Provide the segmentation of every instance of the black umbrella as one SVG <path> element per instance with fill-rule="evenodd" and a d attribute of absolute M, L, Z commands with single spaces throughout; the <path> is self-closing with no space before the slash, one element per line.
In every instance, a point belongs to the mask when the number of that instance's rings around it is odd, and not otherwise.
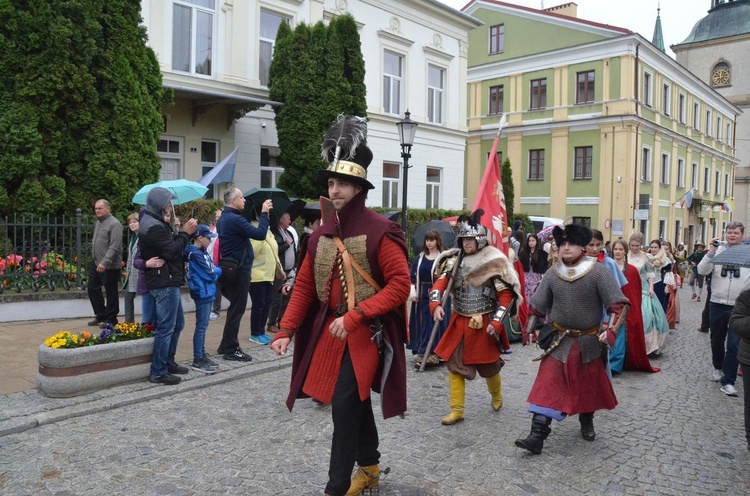
<path fill-rule="evenodd" d="M 713 263 L 717 265 L 742 267 L 746 268 L 750 268 L 750 245 L 740 244 L 729 248 L 715 256 Z"/>
<path fill-rule="evenodd" d="M 289 207 L 286 212 L 288 212 L 290 216 L 290 221 L 292 222 L 300 216 L 304 210 L 306 206 L 306 202 L 302 199 L 294 198 L 290 198 L 291 203 Z"/>
<path fill-rule="evenodd" d="M 263 204 L 266 200 L 271 199 L 273 203 L 273 208 L 271 213 L 277 223 L 280 215 L 288 211 L 292 203 L 290 199 L 285 191 L 277 188 L 254 188 L 244 193 L 244 196 L 247 202 L 243 213 L 246 218 L 254 220 L 258 218 Z"/>
<path fill-rule="evenodd" d="M 397 222 L 400 217 L 401 211 L 390 211 L 382 213 L 382 215 L 393 222 Z"/>
<path fill-rule="evenodd" d="M 414 252 L 418 253 L 422 251 L 424 244 L 424 239 L 428 230 L 433 229 L 437 230 L 441 237 L 443 247 L 446 249 L 453 246 L 455 239 L 455 233 L 450 223 L 438 220 L 432 220 L 427 223 L 416 228 L 411 242 Z"/>
<path fill-rule="evenodd" d="M 308 219 L 313 220 L 320 219 L 321 215 L 321 208 L 320 203 L 316 202 L 306 204 L 302 210 L 301 215 L 307 224 Z"/>

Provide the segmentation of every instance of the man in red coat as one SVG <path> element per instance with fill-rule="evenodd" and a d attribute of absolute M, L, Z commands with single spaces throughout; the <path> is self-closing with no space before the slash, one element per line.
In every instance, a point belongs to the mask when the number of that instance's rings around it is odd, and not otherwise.
<path fill-rule="evenodd" d="M 461 228 L 458 235 L 460 247 L 446 251 L 436 259 L 435 266 L 441 272 L 430 293 L 430 309 L 435 319 L 441 321 L 444 317 L 444 311 L 441 305 L 442 296 L 447 289 L 451 275 L 454 279 L 452 289 L 452 316 L 447 329 L 434 352 L 448 364 L 450 393 L 450 413 L 442 419 L 442 425 L 453 425 L 464 419 L 465 379 L 473 380 L 478 374 L 486 379 L 494 411 L 499 411 L 503 403 L 500 372 L 504 362 L 500 356 L 501 352 L 510 348 L 507 332 L 502 321 L 508 311 L 515 312 L 514 296 L 517 302 L 522 301 L 520 284 L 513 266 L 501 251 L 491 246 L 487 246 L 486 229 L 480 223 L 482 210 L 478 210 Z"/>
<path fill-rule="evenodd" d="M 322 226 L 310 235 L 306 254 L 295 283 L 295 289 L 271 347 L 278 354 L 285 354 L 291 338 L 295 338 L 291 389 L 287 405 L 291 409 L 296 397 L 311 397 L 323 403 L 332 405 L 333 433 L 328 481 L 324 493 L 334 495 L 354 495 L 379 484 L 379 466 L 378 436 L 370 396 L 371 388 L 381 393 L 384 418 L 400 415 L 406 410 L 406 369 L 404 351 L 406 339 L 406 323 L 403 310 L 410 291 L 410 281 L 405 238 L 399 226 L 364 206 L 367 193 L 373 186 L 367 179 L 367 169 L 373 154 L 366 145 L 366 126 L 364 119 L 342 115 L 329 130 L 322 147 L 324 157 L 330 164 L 327 169 L 319 171 L 317 179 L 327 187 L 334 211 L 327 214 L 324 207 Z M 352 471 L 355 461 L 360 466 L 352 478 Z"/>

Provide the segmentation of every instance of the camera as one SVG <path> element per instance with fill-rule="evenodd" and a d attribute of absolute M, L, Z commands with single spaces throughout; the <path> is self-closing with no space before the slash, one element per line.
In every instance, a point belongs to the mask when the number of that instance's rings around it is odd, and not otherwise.
<path fill-rule="evenodd" d="M 726 242 L 717 240 L 714 240 L 712 243 L 713 246 L 716 247 L 722 246 L 726 245 Z"/>

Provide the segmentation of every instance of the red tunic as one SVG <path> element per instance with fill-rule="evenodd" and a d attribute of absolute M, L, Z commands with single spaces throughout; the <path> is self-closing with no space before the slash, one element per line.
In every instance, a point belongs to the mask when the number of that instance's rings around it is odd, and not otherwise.
<path fill-rule="evenodd" d="M 501 347 L 497 339 L 485 331 L 493 315 L 489 313 L 482 316 L 482 329 L 473 329 L 469 327 L 470 318 L 453 312 L 449 325 L 435 350 L 435 353 L 447 362 L 463 338 L 464 342 L 463 355 L 463 364 L 469 365 L 495 363 L 500 357 Z M 510 308 L 514 293 L 509 289 L 505 289 L 497 295 L 499 305 Z M 439 290 L 443 293 L 447 287 L 449 278 L 437 279 L 431 290 Z M 504 334 L 505 349 L 510 347 L 502 324 L 497 322 L 492 323 L 499 335 Z M 430 304 L 431 313 L 439 305 L 436 301 Z"/>
<path fill-rule="evenodd" d="M 364 316 L 352 308 L 344 316 L 344 326 L 349 333 L 345 341 L 334 338 L 328 330 L 335 317 L 334 312 L 340 301 L 340 281 L 336 268 L 330 294 L 329 313 L 315 347 L 302 389 L 305 394 L 325 403 L 331 403 L 345 349 L 349 348 L 361 400 L 368 398 L 378 371 L 379 359 L 377 346 L 371 341 L 372 333 L 364 323 L 364 319 L 384 314 L 403 305 L 409 295 L 410 287 L 409 269 L 400 246 L 385 235 L 379 244 L 378 263 L 383 277 L 387 282 L 379 293 L 357 304 L 364 312 Z M 294 292 L 280 324 L 281 329 L 297 329 L 309 315 L 309 310 L 318 299 L 316 289 L 312 257 L 305 257 L 295 282 Z M 286 337 L 286 333 L 277 333 L 275 339 Z"/>

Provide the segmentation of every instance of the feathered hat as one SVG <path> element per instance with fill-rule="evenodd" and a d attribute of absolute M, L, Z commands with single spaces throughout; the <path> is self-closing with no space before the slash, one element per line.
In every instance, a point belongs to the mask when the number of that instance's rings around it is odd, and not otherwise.
<path fill-rule="evenodd" d="M 367 190 L 375 188 L 367 179 L 367 169 L 373 158 L 373 154 L 367 145 L 367 124 L 365 119 L 357 116 L 347 116 L 340 114 L 328 130 L 321 145 L 321 156 L 329 164 L 327 168 L 317 172 L 316 180 L 319 185 L 325 188 L 329 178 L 334 177 L 357 184 Z"/>
<path fill-rule="evenodd" d="M 481 223 L 481 218 L 484 213 L 483 209 L 478 209 L 469 216 L 467 216 L 459 229 L 458 238 L 476 238 L 478 245 L 478 250 L 480 250 L 487 245 L 487 230 Z"/>
<path fill-rule="evenodd" d="M 562 246 L 565 241 L 578 246 L 586 247 L 592 239 L 593 235 L 592 231 L 587 227 L 581 225 L 569 224 L 562 228 L 556 225 L 553 229 L 552 234 L 558 247 Z"/>

